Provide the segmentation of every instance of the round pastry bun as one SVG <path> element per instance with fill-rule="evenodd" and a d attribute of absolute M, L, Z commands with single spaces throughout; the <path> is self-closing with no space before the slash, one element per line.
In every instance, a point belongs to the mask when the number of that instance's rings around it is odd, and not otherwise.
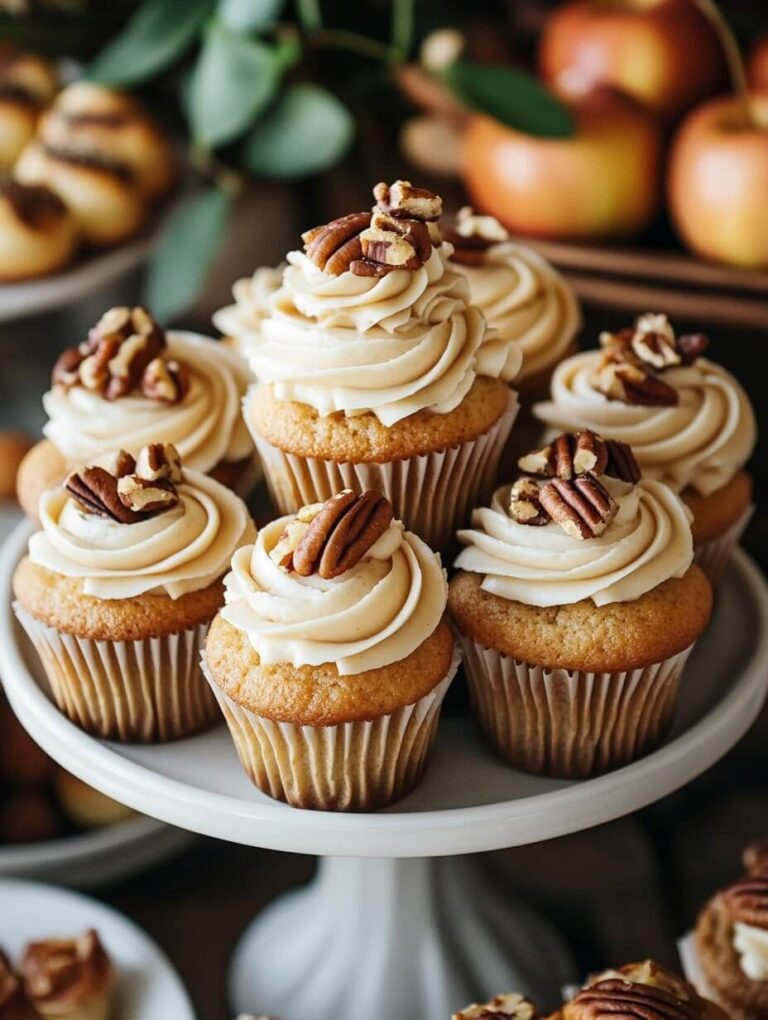
<path fill-rule="evenodd" d="M 78 229 L 75 219 L 62 200 L 51 189 L 41 184 L 26 184 L 8 178 L 0 180 L 0 281 L 7 282 L 23 280 L 42 276 L 57 270 L 72 258 L 78 243 Z"/>
<path fill-rule="evenodd" d="M 57 798 L 67 817 L 80 828 L 91 829 L 112 825 L 132 816 L 134 812 L 129 808 L 99 792 L 58 766 L 54 774 L 54 787 Z"/>
<path fill-rule="evenodd" d="M 41 108 L 52 100 L 58 88 L 58 79 L 51 65 L 43 59 L 33 54 L 17 53 L 6 46 L 0 46 L 0 169 L 6 170 L 12 167 L 22 150 L 34 135 Z"/>

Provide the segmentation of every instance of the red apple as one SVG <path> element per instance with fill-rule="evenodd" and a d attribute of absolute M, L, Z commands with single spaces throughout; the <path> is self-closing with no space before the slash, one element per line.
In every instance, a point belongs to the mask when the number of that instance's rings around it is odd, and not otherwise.
<path fill-rule="evenodd" d="M 668 171 L 668 197 L 670 212 L 682 239 L 694 252 L 711 259 L 745 267 L 768 267 L 768 91 L 752 97 L 755 124 L 747 120 L 742 101 L 734 96 L 710 100 L 694 111 L 682 124 L 673 143 Z"/>
<path fill-rule="evenodd" d="M 721 45 L 711 24 L 692 0 L 572 0 L 556 10 L 546 23 L 539 45 L 539 64 L 542 75 L 559 94 L 575 97 L 598 85 L 612 86 L 631 95 L 666 119 L 675 119 L 702 99 L 717 92 L 724 81 L 725 63 Z"/>
<path fill-rule="evenodd" d="M 515 232 L 546 237 L 583 239 L 637 234 L 647 226 L 658 210 L 660 190 L 661 127 L 654 116 L 626 96 L 600 88 L 572 105 L 577 130 L 572 138 L 558 139 L 536 137 L 511 129 L 485 115 L 471 115 L 462 140 L 462 176 L 475 206 L 496 216 Z"/>
<path fill-rule="evenodd" d="M 768 91 L 768 34 L 757 39 L 750 51 L 747 63 L 747 72 L 750 87 L 757 91 Z"/>

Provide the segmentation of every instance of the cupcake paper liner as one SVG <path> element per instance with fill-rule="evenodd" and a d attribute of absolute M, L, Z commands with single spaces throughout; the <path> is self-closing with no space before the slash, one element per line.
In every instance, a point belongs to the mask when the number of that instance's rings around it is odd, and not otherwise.
<path fill-rule="evenodd" d="M 486 740 L 510 764 L 531 773 L 577 779 L 607 772 L 632 762 L 659 745 L 673 718 L 680 677 L 692 646 L 663 662 L 630 671 L 597 673 L 551 669 L 520 662 L 460 635 L 472 705 Z"/>
<path fill-rule="evenodd" d="M 694 562 L 698 564 L 706 575 L 713 587 L 717 587 L 734 550 L 737 545 L 751 518 L 755 508 L 752 504 L 732 526 L 720 535 L 708 541 L 697 544 L 694 550 Z"/>
<path fill-rule="evenodd" d="M 447 549 L 454 543 L 456 529 L 468 522 L 472 509 L 488 501 L 495 486 L 500 458 L 518 411 L 517 395 L 511 390 L 508 407 L 491 429 L 477 438 L 446 450 L 384 463 L 364 463 L 340 462 L 289 454 L 273 446 L 252 430 L 267 480 L 272 501 L 282 515 L 294 512 L 304 505 L 324 501 L 344 488 L 357 490 L 378 489 L 392 502 L 395 515 L 432 547 L 439 550 Z"/>
<path fill-rule="evenodd" d="M 224 715 L 242 765 L 252 782 L 267 795 L 299 808 L 335 811 L 368 811 L 383 807 L 403 797 L 413 789 L 424 773 L 429 752 L 435 737 L 443 698 L 458 669 L 460 654 L 456 646 L 449 672 L 430 692 L 415 703 L 369 721 L 355 721 L 332 726 L 304 726 L 266 719 L 240 706 L 219 688 L 208 672 L 203 657 L 203 670 Z"/>
<path fill-rule="evenodd" d="M 203 624 L 169 635 L 132 641 L 93 640 L 65 633 L 44 624 L 15 602 L 14 611 L 41 659 L 56 703 L 63 714 L 83 730 L 103 738 L 132 742 L 152 742 L 179 739 L 212 725 L 219 718 L 216 701 L 200 670 L 200 654 L 205 642 L 209 624 Z"/>

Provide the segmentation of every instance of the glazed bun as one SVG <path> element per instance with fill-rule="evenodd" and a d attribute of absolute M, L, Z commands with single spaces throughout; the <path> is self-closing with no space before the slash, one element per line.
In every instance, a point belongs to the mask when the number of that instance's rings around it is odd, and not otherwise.
<path fill-rule="evenodd" d="M 18 53 L 4 45 L 0 50 L 0 170 L 6 170 L 12 166 L 25 146 L 34 135 L 40 112 L 54 98 L 59 82 L 51 65 L 41 58 L 31 54 Z"/>
<path fill-rule="evenodd" d="M 129 167 L 140 190 L 150 199 L 155 199 L 167 191 L 175 178 L 175 166 L 169 144 L 151 120 L 131 97 L 90 82 L 77 82 L 66 87 L 40 121 L 38 136 L 43 143 L 54 148 L 106 156 Z"/>
<path fill-rule="evenodd" d="M 75 219 L 62 200 L 50 189 L 43 185 L 28 185 L 9 178 L 1 178 L 0 183 L 0 281 L 5 282 L 24 280 L 48 274 L 60 268 L 72 258 L 78 243 L 78 232 Z"/>
<path fill-rule="evenodd" d="M 37 139 L 26 147 L 15 167 L 16 178 L 26 184 L 45 184 L 58 195 L 73 214 L 84 240 L 95 246 L 115 245 L 138 233 L 146 220 L 147 207 L 143 194 L 137 186 L 133 172 L 128 165 L 105 154 L 50 146 Z"/>

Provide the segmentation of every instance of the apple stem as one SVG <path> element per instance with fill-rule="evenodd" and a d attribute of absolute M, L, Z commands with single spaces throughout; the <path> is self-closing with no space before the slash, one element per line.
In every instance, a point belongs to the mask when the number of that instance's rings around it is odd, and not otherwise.
<path fill-rule="evenodd" d="M 738 42 L 733 31 L 714 0 L 693 0 L 696 5 L 712 24 L 722 45 L 734 91 L 741 101 L 746 122 L 750 126 L 760 126 L 750 92 L 745 65 Z"/>

